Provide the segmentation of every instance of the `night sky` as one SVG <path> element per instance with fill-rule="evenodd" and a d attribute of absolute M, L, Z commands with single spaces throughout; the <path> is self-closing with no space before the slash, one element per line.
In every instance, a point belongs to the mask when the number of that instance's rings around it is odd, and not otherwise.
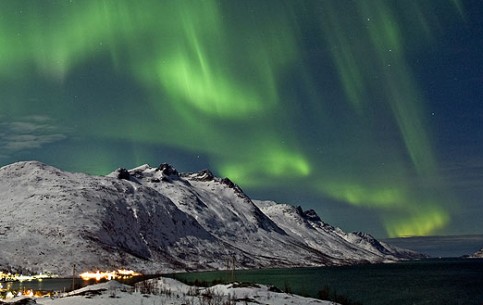
<path fill-rule="evenodd" d="M 104 175 L 120 167 L 131 168 L 145 163 L 156 166 L 163 162 L 171 163 L 180 171 L 197 171 L 208 167 L 218 176 L 231 178 L 252 198 L 269 199 L 315 209 L 324 220 L 347 231 L 364 231 L 379 237 L 472 234 L 483 233 L 483 0 L 365 0 L 272 0 L 176 0 L 170 1 L 148 0 L 70 0 L 5 0 L 0 2 L 0 166 L 22 160 L 38 160 L 65 170 Z"/>

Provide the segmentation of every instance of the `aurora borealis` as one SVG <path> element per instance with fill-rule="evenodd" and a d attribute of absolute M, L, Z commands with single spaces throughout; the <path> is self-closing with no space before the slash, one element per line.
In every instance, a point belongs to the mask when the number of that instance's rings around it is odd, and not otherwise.
<path fill-rule="evenodd" d="M 483 5 L 475 0 L 419 0 L 413 1 L 379 0 L 276 1 L 194 0 L 169 1 L 145 0 L 129 1 L 121 0 L 7 0 L 0 3 L 0 164 L 35 158 L 65 170 L 105 174 L 117 168 L 169 162 L 182 171 L 193 171 L 209 168 L 218 176 L 227 176 L 242 187 L 251 197 L 292 203 L 316 209 L 323 219 L 346 230 L 362 230 L 378 236 L 400 236 L 481 233 L 483 186 L 482 91 Z"/>

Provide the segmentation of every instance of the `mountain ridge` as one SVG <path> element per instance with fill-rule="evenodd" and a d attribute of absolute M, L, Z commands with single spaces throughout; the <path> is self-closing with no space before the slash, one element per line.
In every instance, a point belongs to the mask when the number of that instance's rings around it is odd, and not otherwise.
<path fill-rule="evenodd" d="M 324 223 L 314 211 L 268 201 L 251 200 L 240 187 L 227 178 L 217 178 L 208 170 L 181 174 L 171 165 L 163 163 L 157 168 L 146 164 L 129 170 L 120 168 L 105 176 L 95 176 L 79 173 L 69 173 L 37 161 L 23 161 L 0 167 L 0 204 L 4 217 L 0 218 L 0 270 L 53 273 L 67 276 L 75 263 L 79 270 L 106 269 L 125 267 L 148 273 L 159 273 L 177 270 L 205 270 L 226 268 L 227 262 L 235 259 L 237 268 L 297 267 L 385 262 L 422 257 L 417 253 L 396 248 L 377 241 L 371 235 L 348 233 Z"/>

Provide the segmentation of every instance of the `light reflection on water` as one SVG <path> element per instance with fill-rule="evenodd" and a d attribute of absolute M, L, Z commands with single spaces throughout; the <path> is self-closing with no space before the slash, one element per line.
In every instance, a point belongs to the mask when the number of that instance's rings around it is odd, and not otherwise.
<path fill-rule="evenodd" d="M 71 291 L 74 283 L 75 288 L 80 288 L 90 284 L 96 283 L 91 281 L 84 281 L 81 279 L 75 279 L 73 284 L 73 278 L 52 278 L 50 279 L 44 279 L 40 281 L 38 280 L 10 282 L 2 282 L 3 289 L 9 291 L 22 291 L 26 290 L 43 291 Z"/>

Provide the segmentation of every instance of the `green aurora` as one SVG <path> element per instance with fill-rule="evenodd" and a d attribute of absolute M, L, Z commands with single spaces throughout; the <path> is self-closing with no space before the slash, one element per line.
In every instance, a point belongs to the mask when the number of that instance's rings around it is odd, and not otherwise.
<path fill-rule="evenodd" d="M 387 236 L 429 235 L 444 232 L 459 209 L 456 198 L 441 175 L 427 100 L 414 71 L 414 57 L 437 42 L 447 28 L 466 25 L 466 9 L 463 1 L 453 0 L 398 1 L 394 0 L 348 1 L 246 1 L 184 0 L 180 1 L 122 0 L 43 1 L 18 0 L 0 2 L 0 115 L 4 128 L 0 131 L 2 164 L 25 158 L 36 158 L 65 169 L 105 174 L 120 166 L 129 167 L 148 162 L 169 162 L 191 171 L 209 165 L 216 174 L 229 177 L 250 193 L 261 194 L 265 191 L 299 194 L 286 199 L 301 198 L 331 216 L 323 207 L 326 201 L 345 207 L 348 212 L 369 214 L 376 223 L 370 228 L 377 232 L 380 226 Z M 28 146 L 28 134 L 44 139 L 35 147 Z M 23 136 L 14 145 L 8 132 Z"/>

